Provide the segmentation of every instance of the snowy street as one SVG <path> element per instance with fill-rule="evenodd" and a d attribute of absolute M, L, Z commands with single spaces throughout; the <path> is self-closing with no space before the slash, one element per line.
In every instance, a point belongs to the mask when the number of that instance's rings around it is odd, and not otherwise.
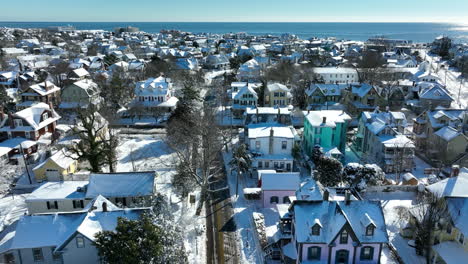
<path fill-rule="evenodd" d="M 432 71 L 436 72 L 439 76 L 439 77 L 446 86 L 446 88 L 454 99 L 454 103 L 451 105 L 462 109 L 468 107 L 468 82 L 460 77 L 460 73 L 455 69 L 451 67 L 447 69 L 443 67 L 440 67 L 441 59 L 437 56 L 428 53 L 424 50 L 421 50 L 421 56 L 427 60 L 430 63 Z"/>

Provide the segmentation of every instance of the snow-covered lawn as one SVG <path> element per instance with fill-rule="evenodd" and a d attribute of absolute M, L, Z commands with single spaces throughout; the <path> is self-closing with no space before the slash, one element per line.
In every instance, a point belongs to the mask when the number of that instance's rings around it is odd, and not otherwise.
<path fill-rule="evenodd" d="M 429 168 L 433 167 L 432 166 L 428 164 L 421 159 L 417 156 L 414 157 L 415 167 L 411 172 L 421 183 L 427 183 L 427 181 L 428 175 L 424 174 L 424 169 Z M 386 178 L 395 180 L 396 178 L 396 174 L 386 174 Z"/>
<path fill-rule="evenodd" d="M 406 225 L 407 221 L 402 219 L 399 215 L 397 208 L 402 207 L 407 208 L 411 207 L 416 197 L 416 193 L 412 192 L 402 192 L 399 191 L 395 192 L 370 192 L 363 195 L 365 199 L 374 200 L 381 200 L 389 237 L 389 242 L 395 247 L 398 254 L 405 263 L 418 264 L 424 264 L 426 260 L 422 257 L 415 254 L 415 249 L 408 245 L 409 240 L 404 238 L 399 234 L 400 228 Z"/>
<path fill-rule="evenodd" d="M 117 172 L 134 171 L 147 171 L 154 170 L 157 172 L 156 185 L 156 191 L 165 195 L 171 203 L 175 220 L 185 236 L 185 244 L 189 259 L 189 263 L 206 263 L 206 256 L 205 229 L 206 225 L 205 218 L 195 216 L 195 205 L 190 205 L 185 199 L 181 200 L 180 196 L 174 193 L 171 183 L 172 176 L 175 172 L 175 155 L 164 141 L 166 135 L 148 135 L 137 134 L 133 135 L 122 135 L 120 138 L 120 144 L 117 150 L 118 154 Z"/>

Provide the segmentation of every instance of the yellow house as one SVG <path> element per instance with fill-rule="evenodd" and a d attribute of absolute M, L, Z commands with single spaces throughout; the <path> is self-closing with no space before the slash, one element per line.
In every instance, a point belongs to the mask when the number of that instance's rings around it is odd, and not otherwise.
<path fill-rule="evenodd" d="M 282 84 L 278 83 L 271 83 L 273 84 L 268 84 L 265 90 L 265 101 L 264 99 L 265 106 L 271 106 L 269 107 L 279 106 L 283 107 L 291 104 L 292 95 L 289 88 L 286 86 Z"/>
<path fill-rule="evenodd" d="M 33 171 L 37 182 L 48 181 L 63 181 L 69 179 L 68 175 L 75 173 L 78 165 L 78 161 L 71 157 L 71 154 L 65 152 L 65 150 L 60 150 L 54 154 L 46 160 L 34 168 Z"/>

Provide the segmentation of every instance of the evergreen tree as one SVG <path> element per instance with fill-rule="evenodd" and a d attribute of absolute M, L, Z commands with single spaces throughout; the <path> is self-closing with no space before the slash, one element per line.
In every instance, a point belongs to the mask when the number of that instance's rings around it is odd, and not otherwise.
<path fill-rule="evenodd" d="M 131 263 L 140 264 L 155 263 L 188 263 L 187 259 L 180 235 L 180 230 L 175 229 L 168 221 L 150 214 L 142 214 L 139 220 L 129 220 L 125 218 L 118 218 L 117 225 L 115 231 L 104 231 L 97 233 L 96 238 L 95 245 L 99 252 L 99 254 L 105 262 L 110 264 Z"/>
<path fill-rule="evenodd" d="M 343 179 L 349 186 L 359 189 L 357 190 L 362 190 L 369 186 L 374 186 L 382 184 L 384 179 L 385 175 L 382 169 L 378 166 L 374 164 L 370 164 L 362 165 L 358 163 L 350 163 L 343 167 Z"/>
<path fill-rule="evenodd" d="M 342 171 L 343 167 L 340 161 L 332 157 L 322 156 L 316 164 L 316 179 L 325 186 L 330 187 L 339 186 L 342 181 Z"/>

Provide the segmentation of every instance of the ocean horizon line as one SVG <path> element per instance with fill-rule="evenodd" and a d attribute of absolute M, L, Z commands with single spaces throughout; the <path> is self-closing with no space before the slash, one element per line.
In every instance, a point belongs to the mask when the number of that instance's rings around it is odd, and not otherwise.
<path fill-rule="evenodd" d="M 0 20 L 0 23 L 263 23 L 267 24 L 276 23 L 290 23 L 294 24 L 305 23 L 334 23 L 338 24 L 342 23 L 353 24 L 351 23 L 360 24 L 441 24 L 464 25 L 468 25 L 468 23 L 458 22 L 445 22 L 417 21 L 359 21 L 18 21 Z"/>

